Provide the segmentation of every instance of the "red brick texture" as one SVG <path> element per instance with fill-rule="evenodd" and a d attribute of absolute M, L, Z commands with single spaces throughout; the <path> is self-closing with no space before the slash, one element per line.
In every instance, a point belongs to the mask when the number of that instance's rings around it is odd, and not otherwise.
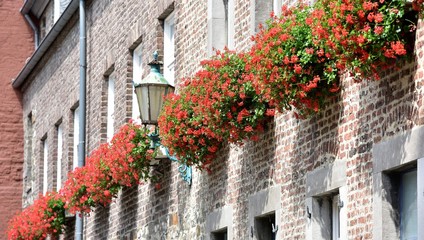
<path fill-rule="evenodd" d="M 22 1 L 0 0 L 0 87 L 1 91 L 0 98 L 0 239 L 5 239 L 4 231 L 6 230 L 7 222 L 11 216 L 21 209 L 22 195 L 23 143 L 22 109 L 21 102 L 21 96 L 12 88 L 11 83 L 12 79 L 16 76 L 33 49 L 33 44 L 31 32 L 19 10 L 22 5 Z"/>
<path fill-rule="evenodd" d="M 372 151 L 373 145 L 424 123 L 423 81 L 424 75 L 422 64 L 423 48 L 423 27 L 420 23 L 416 41 L 417 59 L 410 63 L 405 63 L 401 69 L 388 71 L 382 80 L 357 83 L 348 78 L 343 78 L 342 91 L 338 99 L 334 99 L 320 115 L 308 120 L 296 120 L 291 112 L 277 115 L 258 142 L 247 142 L 242 146 L 226 146 L 220 153 L 220 157 L 212 167 L 212 174 L 195 171 L 191 188 L 182 181 L 175 163 L 163 160 L 158 167 L 161 173 L 160 189 L 155 189 L 155 184 L 147 183 L 137 188 L 124 189 L 110 206 L 97 208 L 85 221 L 84 233 L 88 239 L 181 239 L 205 239 L 206 234 L 205 221 L 210 213 L 229 205 L 233 210 L 233 235 L 238 239 L 249 239 L 251 227 L 248 222 L 249 206 L 249 197 L 272 186 L 281 187 L 279 234 L 281 239 L 304 239 L 307 220 L 305 216 L 306 174 L 311 171 L 337 161 L 346 163 L 348 198 L 346 202 L 348 223 L 348 239 L 372 239 L 373 228 Z M 148 64 L 155 49 L 162 50 L 162 20 L 170 9 L 174 8 L 176 29 L 176 80 L 192 75 L 199 69 L 199 61 L 207 57 L 208 22 L 207 15 L 208 1 L 156 0 L 142 1 L 138 0 L 88 1 L 87 12 L 88 71 L 87 122 L 87 154 L 103 143 L 106 124 L 104 93 L 105 78 L 112 66 L 115 79 L 115 130 L 131 116 L 132 94 L 132 51 L 138 44 L 142 44 L 143 78 L 148 72 Z M 40 139 L 47 136 L 51 161 L 55 161 L 55 125 L 61 118 L 64 132 L 64 159 L 72 159 L 72 109 L 78 101 L 78 26 L 76 13 L 22 87 L 23 97 L 24 117 L 32 113 L 34 117 L 33 155 L 34 165 L 42 164 L 42 153 Z M 247 49 L 251 43 L 251 1 L 235 0 L 235 46 L 237 50 Z M 42 170 L 34 168 L 34 175 L 41 178 Z M 62 170 L 64 177 L 71 167 L 64 165 Z M 53 188 L 54 179 L 49 175 L 49 189 Z M 34 197 L 38 194 L 38 189 L 32 189 Z M 52 162 L 48 166 L 55 171 Z M 17 172 L 18 181 L 22 172 Z"/>

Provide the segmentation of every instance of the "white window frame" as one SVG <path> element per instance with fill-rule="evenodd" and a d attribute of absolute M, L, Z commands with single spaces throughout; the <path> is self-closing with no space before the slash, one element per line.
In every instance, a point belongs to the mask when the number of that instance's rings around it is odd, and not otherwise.
<path fill-rule="evenodd" d="M 164 21 L 164 76 L 167 81 L 173 86 L 175 85 L 175 14 L 172 12 Z"/>
<path fill-rule="evenodd" d="M 114 76 L 110 75 L 107 80 L 107 142 L 110 142 L 113 137 L 114 133 L 114 126 L 115 118 L 114 120 L 115 108 L 115 81 Z"/>
<path fill-rule="evenodd" d="M 60 18 L 61 12 L 61 0 L 54 0 L 53 6 L 54 10 L 54 22 L 55 22 Z"/>
<path fill-rule="evenodd" d="M 74 109 L 73 114 L 73 165 L 72 169 L 74 170 L 77 166 L 78 168 L 78 154 L 79 136 L 79 107 L 78 107 Z"/>
<path fill-rule="evenodd" d="M 56 186 L 57 192 L 60 188 L 61 190 L 62 182 L 62 163 L 63 145 L 63 129 L 62 124 L 59 124 L 57 127 L 57 177 Z"/>
<path fill-rule="evenodd" d="M 46 138 L 42 141 L 43 153 L 43 194 L 44 196 L 47 192 L 48 188 L 48 145 L 47 138 Z"/>
<path fill-rule="evenodd" d="M 283 2 L 287 2 L 284 0 L 273 0 L 273 9 L 274 13 L 276 16 L 280 16 L 282 12 L 281 9 L 282 11 Z M 316 0 L 306 0 L 302 2 L 305 3 L 309 3 L 307 4 L 312 5 L 314 4 Z M 296 1 L 294 2 L 290 2 L 289 6 L 294 6 L 292 5 L 296 3 Z M 287 5 L 287 3 L 284 4 Z"/>
<path fill-rule="evenodd" d="M 222 50 L 226 46 L 230 49 L 234 49 L 235 45 L 234 37 L 235 35 L 235 17 L 234 0 L 228 0 L 227 22 L 222 21 L 222 16 L 218 15 L 224 11 L 224 19 L 225 17 L 225 12 L 224 5 L 217 6 L 216 2 L 219 0 L 208 0 L 208 53 L 210 56 L 214 54 L 215 50 Z M 218 34 L 226 34 L 226 38 L 221 36 Z M 221 38 L 225 38 L 223 43 Z M 218 1 L 224 1 L 220 0 Z"/>
<path fill-rule="evenodd" d="M 53 5 L 54 11 L 54 22 L 56 22 L 60 17 L 69 4 L 71 0 L 54 0 L 54 7 Z"/>
<path fill-rule="evenodd" d="M 373 159 L 373 203 L 372 207 L 373 211 L 373 239 L 400 239 L 400 232 L 398 220 L 386 216 L 396 216 L 396 210 L 389 198 L 392 192 L 393 187 L 390 177 L 387 173 L 393 171 L 397 171 L 412 164 L 417 166 L 417 198 L 418 220 L 418 227 L 417 225 L 419 240 L 424 234 L 424 149 L 422 145 L 424 141 L 424 126 L 419 126 L 379 143 L 374 144 L 372 151 Z"/>
<path fill-rule="evenodd" d="M 259 5 L 256 1 L 258 0 L 251 0 L 250 5 L 251 3 L 250 15 L 251 13 L 251 34 L 254 35 L 258 32 L 259 28 L 260 23 L 261 24 L 265 26 L 266 24 L 266 20 L 270 18 L 270 15 L 271 11 L 274 11 L 274 5 L 276 0 L 261 0 L 261 2 Z M 272 9 L 268 9 L 269 7 Z"/>
<path fill-rule="evenodd" d="M 142 79 L 143 72 L 142 61 L 142 46 L 141 44 L 135 48 L 133 52 L 133 81 L 132 102 L 132 119 L 137 122 L 141 123 L 139 106 L 138 105 L 137 97 L 135 93 L 134 83 L 135 84 L 140 83 Z"/>
<path fill-rule="evenodd" d="M 280 16 L 281 14 L 282 4 L 283 0 L 273 0 L 273 10 L 275 15 Z"/>

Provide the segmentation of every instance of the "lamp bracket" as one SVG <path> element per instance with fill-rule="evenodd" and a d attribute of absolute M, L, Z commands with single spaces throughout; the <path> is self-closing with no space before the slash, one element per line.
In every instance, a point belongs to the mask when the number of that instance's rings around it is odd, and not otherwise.
<path fill-rule="evenodd" d="M 150 148 L 153 149 L 160 148 L 171 161 L 179 163 L 178 171 L 179 171 L 181 176 L 184 181 L 188 183 L 189 186 L 191 186 L 192 180 L 192 168 L 191 166 L 187 166 L 185 163 L 181 163 L 175 155 L 170 155 L 169 150 L 168 148 L 162 145 L 161 146 L 159 134 L 156 130 L 155 132 L 148 135 L 151 141 L 151 145 Z"/>

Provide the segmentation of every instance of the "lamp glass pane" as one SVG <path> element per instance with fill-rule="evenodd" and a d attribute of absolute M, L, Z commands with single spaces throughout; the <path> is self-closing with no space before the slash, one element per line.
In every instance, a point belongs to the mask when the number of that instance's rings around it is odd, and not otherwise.
<path fill-rule="evenodd" d="M 161 85 L 163 86 L 157 85 L 151 85 L 150 88 L 151 111 L 151 120 L 153 121 L 157 121 L 159 113 L 160 113 L 163 102 L 163 98 L 165 91 L 167 87 L 166 85 Z"/>
<path fill-rule="evenodd" d="M 150 120 L 149 115 L 149 101 L 148 86 L 140 86 L 135 88 L 137 98 L 138 102 L 138 106 L 140 107 L 140 117 L 142 121 Z"/>

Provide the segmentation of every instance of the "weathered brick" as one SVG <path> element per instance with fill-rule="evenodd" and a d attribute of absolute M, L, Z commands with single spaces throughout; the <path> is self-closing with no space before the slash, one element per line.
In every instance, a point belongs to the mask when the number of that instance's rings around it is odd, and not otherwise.
<path fill-rule="evenodd" d="M 0 7 L 0 87 L 1 91 L 0 98 L 0 239 L 6 239 L 4 232 L 6 229 L 8 220 L 17 212 L 21 210 L 22 186 L 23 140 L 22 109 L 21 106 L 21 94 L 12 88 L 11 81 L 17 74 L 30 54 L 33 48 L 33 42 L 30 28 L 26 23 L 23 16 L 19 12 L 22 2 L 18 1 L 10 1 L 0 0 Z"/>

